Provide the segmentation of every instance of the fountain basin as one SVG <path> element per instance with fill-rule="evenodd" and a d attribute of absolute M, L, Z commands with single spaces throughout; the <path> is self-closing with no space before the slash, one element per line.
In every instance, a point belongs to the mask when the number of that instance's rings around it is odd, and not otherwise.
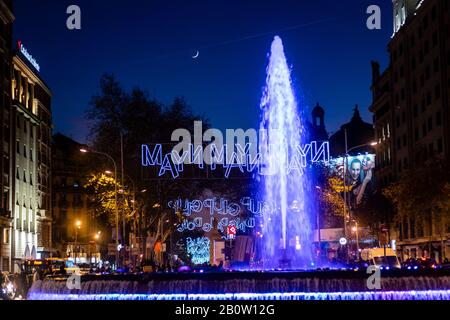
<path fill-rule="evenodd" d="M 81 289 L 68 289 L 66 278 L 48 279 L 34 283 L 29 293 L 29 299 L 36 300 L 167 300 L 351 300 L 420 299 L 450 299 L 450 270 L 433 270 L 418 272 L 413 272 L 400 270 L 384 271 L 381 276 L 381 290 L 369 290 L 367 284 L 368 274 L 361 271 L 327 271 L 295 272 L 232 272 L 210 273 L 122 275 L 87 275 L 81 277 Z"/>

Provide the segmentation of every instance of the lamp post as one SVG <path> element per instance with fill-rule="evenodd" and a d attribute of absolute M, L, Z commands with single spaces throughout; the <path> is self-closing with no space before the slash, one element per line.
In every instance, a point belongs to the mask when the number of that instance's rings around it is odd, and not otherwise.
<path fill-rule="evenodd" d="M 120 247 L 119 246 L 119 213 L 118 209 L 117 192 L 117 166 L 115 161 L 113 157 L 106 153 L 101 152 L 89 149 L 90 150 L 86 149 L 82 148 L 84 149 L 80 149 L 80 152 L 85 153 L 93 153 L 105 156 L 106 157 L 110 160 L 111 160 L 114 166 L 115 194 L 115 199 L 116 227 L 116 248 Z M 119 253 L 117 249 L 116 252 L 116 268 L 119 263 Z"/>
<path fill-rule="evenodd" d="M 345 141 L 345 148 L 344 169 L 343 173 L 344 195 L 344 237 L 347 238 L 347 208 L 348 204 L 347 197 L 347 193 L 346 176 L 348 168 L 348 160 L 349 152 L 358 148 L 366 146 L 375 146 L 379 143 L 375 142 L 371 142 L 359 145 L 352 147 L 349 150 L 348 146 L 348 142 L 347 129 L 344 129 Z M 347 252 L 346 257 L 347 255 L 347 263 L 349 257 Z M 349 220 L 350 218 L 350 211 L 349 213 Z"/>
<path fill-rule="evenodd" d="M 358 224 L 356 220 L 355 221 L 354 220 L 355 224 L 355 225 L 352 229 L 353 232 L 355 232 L 356 240 L 356 246 L 357 254 L 359 254 L 359 241 L 358 228 Z"/>
<path fill-rule="evenodd" d="M 77 220 L 75 224 L 75 243 L 73 253 L 74 251 L 75 266 L 77 263 L 77 249 L 78 235 L 78 231 L 81 227 L 81 221 L 79 220 Z"/>
<path fill-rule="evenodd" d="M 317 215 L 317 219 L 318 237 L 318 252 L 319 262 L 321 259 L 321 236 L 320 219 L 320 210 L 318 210 Z M 319 192 L 321 191 L 321 187 L 320 186 L 316 186 L 316 188 Z"/>

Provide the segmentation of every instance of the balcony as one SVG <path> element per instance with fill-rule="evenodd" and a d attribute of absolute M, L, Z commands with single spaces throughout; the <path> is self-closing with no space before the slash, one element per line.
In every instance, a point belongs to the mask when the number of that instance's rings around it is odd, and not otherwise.
<path fill-rule="evenodd" d="M 8 219 L 12 219 L 12 215 L 11 211 L 3 209 L 0 209 L 0 217 L 6 218 Z"/>
<path fill-rule="evenodd" d="M 3 143 L 3 153 L 7 155 L 11 154 L 10 153 L 9 148 L 9 143 L 5 141 Z"/>
<path fill-rule="evenodd" d="M 3 187 L 9 188 L 9 175 L 6 173 L 4 173 L 3 176 Z"/>

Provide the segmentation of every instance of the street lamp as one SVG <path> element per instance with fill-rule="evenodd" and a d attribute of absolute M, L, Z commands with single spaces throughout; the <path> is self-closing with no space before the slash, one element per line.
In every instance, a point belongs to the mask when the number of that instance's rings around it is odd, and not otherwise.
<path fill-rule="evenodd" d="M 356 243 L 357 253 L 359 253 L 359 242 L 358 229 L 358 225 L 357 221 L 355 221 L 355 225 L 356 226 L 352 227 L 352 231 L 355 232 L 356 238 Z"/>
<path fill-rule="evenodd" d="M 344 129 L 345 141 L 345 150 L 344 169 L 343 173 L 344 195 L 344 237 L 347 238 L 347 204 L 348 206 L 347 195 L 346 175 L 348 168 L 348 160 L 349 152 L 358 148 L 366 146 L 375 146 L 379 143 L 375 142 L 371 142 L 364 144 L 359 145 L 349 148 L 348 149 L 347 129 Z M 347 252 L 347 262 L 349 257 Z"/>
<path fill-rule="evenodd" d="M 321 237 L 320 220 L 320 210 L 318 210 L 317 215 L 317 219 L 318 237 L 318 249 L 319 261 L 321 257 Z M 322 190 L 320 186 L 316 186 L 316 189 L 320 192 Z"/>
<path fill-rule="evenodd" d="M 79 152 L 86 153 L 92 153 L 102 155 L 106 157 L 110 160 L 111 160 L 114 166 L 114 176 L 115 184 L 114 182 L 115 190 L 115 202 L 116 222 L 116 246 L 120 245 L 119 244 L 119 212 L 118 208 L 117 191 L 117 166 L 115 161 L 113 157 L 106 153 L 101 152 L 90 149 L 88 150 L 89 149 L 82 148 Z M 119 262 L 119 254 L 117 250 L 116 252 L 116 263 L 118 266 Z"/>
<path fill-rule="evenodd" d="M 77 262 L 77 251 L 78 234 L 78 230 L 80 230 L 82 224 L 80 220 L 77 220 L 75 223 L 75 238 L 74 253 L 75 265 Z"/>

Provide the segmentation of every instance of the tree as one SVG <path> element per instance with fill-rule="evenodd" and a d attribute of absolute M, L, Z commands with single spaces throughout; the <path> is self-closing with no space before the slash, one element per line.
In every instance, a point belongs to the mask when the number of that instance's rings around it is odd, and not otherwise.
<path fill-rule="evenodd" d="M 116 191 L 121 190 L 122 192 L 118 192 L 117 196 L 120 215 L 125 215 L 125 217 L 129 219 L 133 212 L 130 200 L 130 192 L 121 185 L 113 178 L 102 173 L 100 174 L 93 174 L 86 183 L 85 187 L 90 196 L 92 212 L 93 217 L 105 217 L 109 224 L 112 226 L 116 226 Z M 121 220 L 122 216 L 118 218 Z"/>
<path fill-rule="evenodd" d="M 129 92 L 124 90 L 119 82 L 113 75 L 105 74 L 100 79 L 99 93 L 92 96 L 86 115 L 91 124 L 90 143 L 96 150 L 110 154 L 119 165 L 121 161 L 121 142 L 123 142 L 123 162 L 125 175 L 130 177 L 137 190 L 148 189 L 148 192 L 142 195 L 142 215 L 145 222 L 141 231 L 145 233 L 150 232 L 161 242 L 166 241 L 172 232 L 177 221 L 176 217 L 169 216 L 166 206 L 168 201 L 180 196 L 185 197 L 193 196 L 199 189 L 200 183 L 196 181 L 175 181 L 159 179 L 149 180 L 144 176 L 140 165 L 141 161 L 141 144 L 171 144 L 171 134 L 175 129 L 184 128 L 193 132 L 193 125 L 195 120 L 202 120 L 204 130 L 208 129 L 208 121 L 202 116 L 195 115 L 191 108 L 183 98 L 177 98 L 168 106 L 150 97 L 146 91 L 136 87 Z M 130 179 L 123 179 L 126 181 L 119 181 L 126 189 L 130 189 L 129 183 Z M 102 179 L 92 181 L 93 185 L 102 186 Z M 103 210 L 102 206 L 98 202 L 98 207 Z M 120 180 L 121 175 L 119 170 L 118 175 Z M 106 197 L 107 202 L 112 199 Z M 164 224 L 168 219 L 170 223 Z M 161 225 L 165 224 L 165 229 Z"/>
<path fill-rule="evenodd" d="M 447 227 L 450 223 L 450 186 L 450 167 L 448 161 L 437 159 L 433 159 L 422 166 L 405 172 L 399 179 L 388 187 L 384 189 L 383 193 L 387 198 L 391 200 L 396 210 L 396 221 L 400 223 L 407 219 L 411 219 L 428 227 L 430 236 L 429 246 L 431 247 L 431 241 L 433 225 L 442 239 Z"/>

